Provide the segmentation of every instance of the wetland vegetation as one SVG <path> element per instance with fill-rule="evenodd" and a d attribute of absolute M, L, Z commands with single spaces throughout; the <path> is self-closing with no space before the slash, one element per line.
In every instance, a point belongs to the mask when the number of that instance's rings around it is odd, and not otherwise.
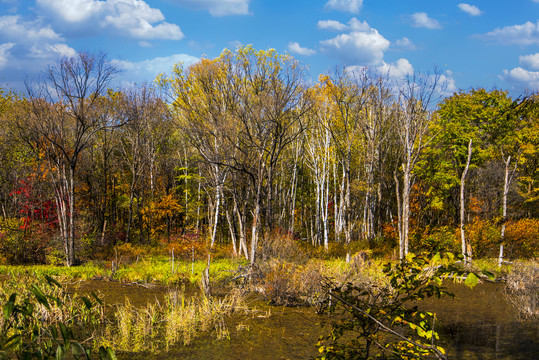
<path fill-rule="evenodd" d="M 444 98 L 441 74 L 419 74 L 394 84 L 388 76 L 365 69 L 355 72 L 337 70 L 312 84 L 304 79 L 303 66 L 290 56 L 243 46 L 185 68 L 179 63 L 170 74 L 158 76 L 155 87 L 147 84 L 119 90 L 107 88 L 117 71 L 104 54 L 79 53 L 48 68 L 40 81 L 29 83 L 25 95 L 0 89 L 0 300 L 3 310 L 0 339 L 0 358 L 63 358 L 302 359 L 393 358 L 518 359 L 533 358 L 538 351 L 539 235 L 539 100 L 534 92 L 512 100 L 504 90 L 471 89 Z"/>

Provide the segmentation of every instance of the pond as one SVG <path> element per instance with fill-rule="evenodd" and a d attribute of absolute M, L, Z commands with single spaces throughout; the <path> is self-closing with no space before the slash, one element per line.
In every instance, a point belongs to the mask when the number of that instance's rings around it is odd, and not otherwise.
<path fill-rule="evenodd" d="M 462 285 L 449 284 L 450 291 L 456 295 L 454 299 L 448 298 L 425 301 L 420 307 L 437 313 L 438 319 L 437 329 L 442 340 L 439 344 L 446 348 L 450 359 L 499 359 L 503 360 L 530 359 L 539 359 L 539 321 L 518 321 L 516 312 L 504 297 L 504 284 L 484 283 L 470 289 Z M 316 314 L 313 308 L 274 307 L 265 304 L 258 299 L 251 299 L 250 305 L 260 310 L 250 315 L 234 316 L 226 321 L 230 337 L 218 340 L 211 336 L 202 336 L 189 346 L 175 346 L 167 352 L 154 355 L 144 353 L 118 354 L 120 359 L 191 359 L 195 360 L 212 359 L 255 359 L 259 360 L 272 359 L 311 359 L 318 355 L 316 344 L 320 335 L 327 331 L 320 326 L 325 316 Z M 143 306 L 148 302 L 162 301 L 168 289 L 166 286 L 152 286 L 148 288 L 112 282 L 92 281 L 80 283 L 77 287 L 82 291 L 100 290 L 107 304 L 122 303 L 127 299 L 135 306 Z"/>

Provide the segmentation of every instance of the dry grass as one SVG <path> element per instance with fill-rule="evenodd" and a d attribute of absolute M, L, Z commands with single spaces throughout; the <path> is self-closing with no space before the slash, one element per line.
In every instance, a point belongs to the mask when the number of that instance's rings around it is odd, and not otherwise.
<path fill-rule="evenodd" d="M 134 352 L 144 351 L 157 352 L 178 344 L 189 345 L 200 333 L 214 333 L 217 339 L 221 339 L 229 336 L 229 332 L 225 322 L 226 317 L 238 311 L 247 311 L 242 291 L 234 290 L 222 298 L 207 297 L 203 295 L 191 296 L 187 297 L 183 288 L 169 291 L 163 304 L 150 305 L 142 309 L 135 308 L 127 300 L 125 305 L 117 306 L 114 323 L 105 330 L 98 341 L 99 345 L 105 345 L 110 346 L 119 351 Z"/>
<path fill-rule="evenodd" d="M 535 319 L 539 318 L 539 261 L 534 260 L 527 262 L 522 262 L 514 263 L 507 277 L 506 291 L 506 295 L 508 299 L 518 311 L 520 317 L 524 319 Z"/>

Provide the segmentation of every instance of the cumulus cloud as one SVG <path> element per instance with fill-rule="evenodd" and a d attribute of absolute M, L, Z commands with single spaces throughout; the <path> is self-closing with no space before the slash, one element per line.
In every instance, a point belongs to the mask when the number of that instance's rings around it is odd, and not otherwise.
<path fill-rule="evenodd" d="M 315 54 L 316 52 L 315 50 L 303 47 L 300 46 L 298 42 L 289 42 L 288 47 L 289 51 L 296 54 L 306 56 L 310 56 Z"/>
<path fill-rule="evenodd" d="M 373 28 L 368 31 L 362 32 L 352 32 L 348 34 L 341 34 L 331 39 L 325 40 L 320 42 L 322 51 L 338 58 L 348 64 L 363 65 L 379 65 L 383 60 L 384 52 L 389 47 L 390 42 L 381 35 Z"/>
<path fill-rule="evenodd" d="M 186 67 L 198 62 L 200 59 L 191 55 L 183 54 L 176 54 L 166 57 L 159 57 L 138 62 L 133 62 L 125 60 L 121 60 L 115 59 L 110 62 L 122 71 L 119 76 L 120 81 L 127 83 L 131 83 L 135 82 L 140 83 L 154 78 L 161 73 L 170 73 L 174 65 L 178 63 L 182 63 Z"/>
<path fill-rule="evenodd" d="M 460 10 L 472 16 L 478 16 L 482 14 L 482 11 L 476 6 L 465 3 L 459 3 L 458 6 Z"/>
<path fill-rule="evenodd" d="M 346 24 L 344 24 L 338 21 L 332 20 L 324 20 L 318 21 L 317 26 L 320 30 L 341 31 L 369 31 L 371 28 L 366 21 L 361 21 L 354 17 Z"/>
<path fill-rule="evenodd" d="M 24 21 L 21 16 L 17 15 L 0 16 L 0 39 L 11 39 L 16 40 L 17 43 L 21 42 L 26 43 L 58 41 L 62 40 L 61 36 L 54 31 L 50 26 L 43 26 L 37 21 Z"/>
<path fill-rule="evenodd" d="M 24 89 L 23 79 L 29 76 L 33 76 L 38 72 L 44 69 L 62 56 L 72 56 L 77 52 L 65 43 L 64 39 L 49 26 L 42 24 L 41 20 L 26 20 L 22 17 L 17 15 L 9 15 L 7 16 L 0 16 L 0 67 L 2 70 L 2 82 L 9 83 L 11 87 L 21 90 Z"/>
<path fill-rule="evenodd" d="M 535 53 L 535 54 L 520 56 L 519 59 L 520 64 L 526 68 L 533 70 L 539 70 L 539 53 Z M 539 2 L 539 0 L 536 1 Z"/>
<path fill-rule="evenodd" d="M 409 17 L 411 24 L 412 27 L 432 29 L 440 29 L 443 27 L 442 26 L 438 21 L 434 19 L 429 17 L 427 13 L 423 12 L 418 12 L 413 14 Z"/>
<path fill-rule="evenodd" d="M 26 21 L 17 15 L 12 16 L 4 16 L 0 17 L 0 41 L 6 41 L 9 46 L 3 45 L 3 57 L 7 56 L 7 52 L 15 54 L 15 58 L 21 59 L 15 63 L 10 64 L 12 69 L 22 69 L 41 68 L 60 56 L 72 56 L 77 52 L 63 42 L 63 38 L 48 26 L 44 26 L 38 21 Z"/>
<path fill-rule="evenodd" d="M 518 67 L 511 70 L 504 70 L 501 78 L 519 87 L 531 89 L 539 89 L 539 71 L 530 71 L 525 69 L 521 67 Z"/>
<path fill-rule="evenodd" d="M 531 89 L 535 89 L 539 88 L 539 52 L 534 54 L 519 56 L 519 62 L 522 67 L 517 67 L 510 70 L 504 70 L 503 75 L 499 77 L 519 87 Z"/>
<path fill-rule="evenodd" d="M 359 12 L 362 6 L 363 0 L 330 0 L 325 4 L 325 8 L 344 12 L 357 13 Z"/>
<path fill-rule="evenodd" d="M 501 28 L 497 28 L 492 31 L 482 35 L 478 35 L 478 37 L 486 41 L 509 45 L 515 44 L 518 45 L 535 45 L 539 44 L 539 20 L 535 23 L 529 22 L 519 25 L 508 26 Z"/>
<path fill-rule="evenodd" d="M 239 15 L 245 15 L 249 14 L 249 4 L 250 0 L 171 0 L 180 5 L 189 7 L 200 10 L 204 10 L 208 11 L 213 16 L 220 17 L 218 16 Z"/>
<path fill-rule="evenodd" d="M 57 28 L 83 35 L 97 30 L 106 31 L 111 31 L 121 36 L 142 40 L 164 39 L 171 40 L 178 40 L 184 37 L 179 25 L 164 22 L 165 18 L 159 9 L 152 8 L 143 0 L 108 0 L 104 1 L 90 0 L 35 0 L 42 13 L 53 20 Z"/>

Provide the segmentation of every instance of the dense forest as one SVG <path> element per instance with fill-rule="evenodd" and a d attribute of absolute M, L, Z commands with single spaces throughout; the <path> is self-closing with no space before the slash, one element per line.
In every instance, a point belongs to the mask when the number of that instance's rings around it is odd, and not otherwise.
<path fill-rule="evenodd" d="M 310 82 L 302 65 L 289 56 L 244 46 L 185 68 L 180 64 L 151 83 L 111 90 L 117 70 L 103 54 L 80 53 L 74 58 L 65 58 L 46 69 L 38 80 L 27 80 L 26 91 L 20 94 L 4 87 L 0 94 L 0 263 L 65 263 L 70 266 L 105 253 L 118 244 L 152 245 L 196 239 L 211 248 L 221 247 L 254 263 L 264 242 L 278 233 L 324 249 L 349 244 L 402 258 L 406 253 L 445 250 L 460 253 L 466 258 L 498 255 L 501 244 L 507 257 L 539 257 L 539 93 L 529 93 L 513 99 L 503 90 L 469 89 L 443 98 L 443 77 L 437 73 L 419 74 L 400 82 L 366 68 L 355 72 L 339 69 Z"/>

